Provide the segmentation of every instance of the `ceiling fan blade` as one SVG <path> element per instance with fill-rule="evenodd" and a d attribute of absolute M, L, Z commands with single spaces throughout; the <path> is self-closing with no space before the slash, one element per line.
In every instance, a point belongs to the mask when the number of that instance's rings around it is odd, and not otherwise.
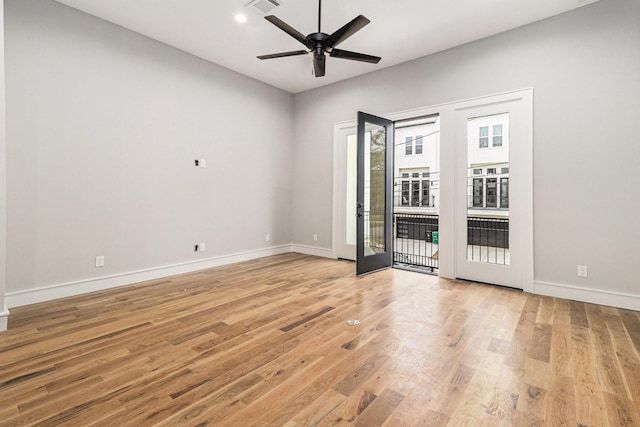
<path fill-rule="evenodd" d="M 381 57 L 373 56 L 360 53 L 343 50 L 337 49 L 333 49 L 329 56 L 338 58 L 352 60 L 377 64 L 381 59 Z"/>
<path fill-rule="evenodd" d="M 365 26 L 371 21 L 362 15 L 360 15 L 336 31 L 327 38 L 324 43 L 327 47 L 331 48 L 338 45 L 345 40 Z"/>
<path fill-rule="evenodd" d="M 314 66 L 314 71 L 315 77 L 322 77 L 325 75 L 325 71 L 326 59 L 324 55 L 320 55 L 314 54 L 314 58 L 313 62 Z"/>
<path fill-rule="evenodd" d="M 275 16 L 269 15 L 264 18 L 291 36 L 300 42 L 306 45 L 306 37 L 301 33 Z"/>
<path fill-rule="evenodd" d="M 303 50 L 299 50 L 297 51 L 293 51 L 278 53 L 265 55 L 257 56 L 257 58 L 262 60 L 269 59 L 285 57 L 300 55 L 304 55 L 310 52 Z"/>

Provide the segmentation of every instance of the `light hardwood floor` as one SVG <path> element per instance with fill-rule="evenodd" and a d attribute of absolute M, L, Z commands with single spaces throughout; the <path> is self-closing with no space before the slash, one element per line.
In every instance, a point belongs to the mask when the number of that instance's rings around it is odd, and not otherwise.
<path fill-rule="evenodd" d="M 0 425 L 241 426 L 314 426 L 337 425 L 374 426 L 538 426 L 640 426 L 640 313 L 528 294 L 497 287 L 447 280 L 400 270 L 388 270 L 356 279 L 353 263 L 293 254 L 288 254 L 11 310 L 8 331 L 0 336 Z M 358 319 L 360 325 L 349 325 L 347 321 Z"/>

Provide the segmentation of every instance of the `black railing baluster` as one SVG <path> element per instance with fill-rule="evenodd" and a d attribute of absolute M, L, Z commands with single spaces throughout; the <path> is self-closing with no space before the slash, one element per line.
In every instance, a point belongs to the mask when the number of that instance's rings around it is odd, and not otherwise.
<path fill-rule="evenodd" d="M 394 222 L 396 225 L 396 232 L 394 236 L 394 261 L 398 264 L 410 266 L 425 267 L 432 272 L 438 268 L 437 245 L 433 241 L 434 232 L 438 233 L 438 215 L 416 214 L 408 213 L 406 214 L 398 213 L 394 215 Z"/>

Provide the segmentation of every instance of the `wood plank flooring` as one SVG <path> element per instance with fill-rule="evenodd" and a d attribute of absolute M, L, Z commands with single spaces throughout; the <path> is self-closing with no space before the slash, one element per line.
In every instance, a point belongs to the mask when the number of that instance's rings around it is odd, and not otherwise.
<path fill-rule="evenodd" d="M 144 426 L 448 426 L 640 426 L 640 314 L 636 312 L 533 295 L 497 287 L 447 280 L 400 270 L 387 270 L 356 279 L 353 263 L 295 254 L 287 254 L 11 310 L 8 332 L 0 335 L 0 425 L 84 426 L 97 425 Z M 349 325 L 347 320 L 360 320 L 360 325 Z"/>

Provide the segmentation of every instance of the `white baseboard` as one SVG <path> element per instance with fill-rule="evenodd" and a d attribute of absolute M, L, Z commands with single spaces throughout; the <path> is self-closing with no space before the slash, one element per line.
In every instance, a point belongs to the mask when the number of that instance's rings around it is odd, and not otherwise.
<path fill-rule="evenodd" d="M 0 312 L 0 332 L 3 332 L 7 330 L 8 322 L 9 311 L 6 306 L 5 306 L 2 312 Z"/>
<path fill-rule="evenodd" d="M 332 249 L 329 249 L 311 246 L 304 245 L 292 244 L 291 247 L 291 251 L 294 252 L 321 257 L 330 258 L 335 259 Z"/>
<path fill-rule="evenodd" d="M 8 307 L 17 307 L 102 290 L 108 289 L 145 281 L 212 268 L 224 265 L 276 255 L 293 251 L 290 244 L 232 254 L 194 261 L 136 271 L 52 285 L 22 291 L 10 292 L 5 295 L 5 302 Z M 5 314 L 0 312 L 0 322 L 4 316 L 5 320 L 9 313 L 6 309 Z"/>
<path fill-rule="evenodd" d="M 589 288 L 546 282 L 535 281 L 533 293 L 543 295 L 602 305 L 627 309 L 636 311 L 640 311 L 640 295 L 636 294 L 629 294 L 618 292 Z"/>

